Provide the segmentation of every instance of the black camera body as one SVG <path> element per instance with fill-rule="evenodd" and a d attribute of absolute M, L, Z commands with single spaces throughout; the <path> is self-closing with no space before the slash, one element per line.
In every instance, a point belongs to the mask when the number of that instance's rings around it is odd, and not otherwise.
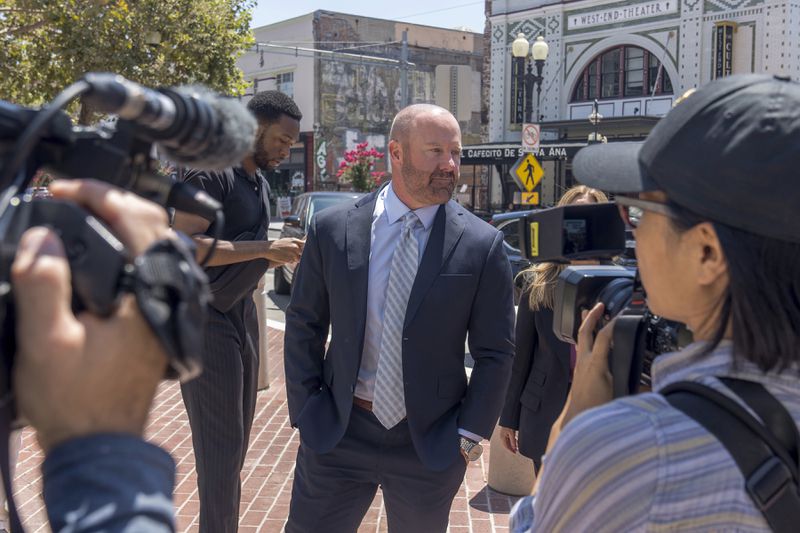
<path fill-rule="evenodd" d="M 255 133 L 255 120 L 241 104 L 205 94 L 167 89 L 155 91 L 133 84 L 116 75 L 90 74 L 63 91 L 49 106 L 35 110 L 0 101 L 0 324 L 0 395 L 13 405 L 10 417 L 14 420 L 12 371 L 16 350 L 14 295 L 11 284 L 11 268 L 22 233 L 34 226 L 47 226 L 61 238 L 71 273 L 72 309 L 77 314 L 85 311 L 100 317 L 112 316 L 124 295 L 134 295 L 142 316 L 168 356 L 167 377 L 187 381 L 201 373 L 202 334 L 210 295 L 207 277 L 195 261 L 193 247 L 182 239 L 162 239 L 134 258 L 103 223 L 75 203 L 49 198 L 38 198 L 27 189 L 37 171 L 43 170 L 64 178 L 94 178 L 134 192 L 154 202 L 203 216 L 214 216 L 222 206 L 206 194 L 185 184 L 177 184 L 157 172 L 158 162 L 153 156 L 154 145 L 206 166 L 228 166 L 228 159 L 240 162 L 243 149 L 250 151 Z M 69 117 L 61 108 L 80 93 L 103 111 L 120 113 L 114 128 L 73 126 Z"/>
<path fill-rule="evenodd" d="M 582 320 L 582 311 L 593 308 L 598 301 L 604 304 L 605 312 L 599 328 L 616 316 L 613 338 L 613 347 L 609 356 L 609 369 L 612 375 L 614 396 L 619 397 L 636 393 L 640 385 L 651 386 L 650 367 L 653 360 L 658 354 L 676 350 L 690 341 L 690 335 L 683 325 L 652 314 L 648 308 L 635 264 L 635 243 L 629 238 L 624 224 L 614 203 L 597 203 L 561 206 L 526 215 L 520 222 L 521 241 L 524 245 L 523 250 L 530 261 L 565 263 L 580 260 L 594 260 L 608 264 L 567 266 L 560 275 L 555 290 L 553 333 L 562 341 L 575 345 Z"/>
<path fill-rule="evenodd" d="M 72 308 L 77 312 L 85 310 L 102 317 L 110 316 L 116 308 L 120 295 L 120 284 L 127 263 L 124 245 L 96 219 L 73 203 L 52 199 L 38 199 L 28 194 L 13 198 L 9 207 L 0 218 L 0 280 L 4 280 L 0 296 L 0 320 L 2 327 L 0 355 L 0 391 L 11 391 L 11 373 L 13 365 L 13 355 L 16 351 L 15 320 L 12 291 L 8 281 L 17 246 L 22 235 L 28 228 L 35 226 L 46 226 L 56 232 L 62 240 L 71 271 L 73 298 Z"/>

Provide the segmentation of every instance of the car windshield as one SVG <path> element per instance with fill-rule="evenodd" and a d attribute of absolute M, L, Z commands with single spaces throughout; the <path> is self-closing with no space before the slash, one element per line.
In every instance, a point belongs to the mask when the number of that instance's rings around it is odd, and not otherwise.
<path fill-rule="evenodd" d="M 519 231 L 519 219 L 505 223 L 502 227 L 498 228 L 502 231 L 505 243 L 516 252 L 519 253 L 520 246 Z"/>
<path fill-rule="evenodd" d="M 352 200 L 352 197 L 345 195 L 340 196 L 325 196 L 312 198 L 310 204 L 307 220 L 311 220 L 314 214 L 318 212 L 348 200 Z"/>

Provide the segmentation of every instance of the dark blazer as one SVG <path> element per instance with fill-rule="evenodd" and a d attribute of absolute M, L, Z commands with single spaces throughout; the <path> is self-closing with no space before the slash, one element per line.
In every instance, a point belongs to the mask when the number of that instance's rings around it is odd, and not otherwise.
<path fill-rule="evenodd" d="M 538 464 L 546 449 L 551 427 L 563 409 L 569 389 L 570 377 L 570 345 L 559 340 L 553 332 L 553 312 L 549 309 L 531 310 L 529 303 L 530 288 L 520 296 L 515 332 L 516 347 L 511 378 L 499 424 L 518 431 L 518 446 L 521 454 L 534 460 Z"/>
<path fill-rule="evenodd" d="M 403 366 L 408 425 L 417 455 L 426 466 L 437 471 L 446 469 L 459 455 L 457 427 L 489 438 L 498 417 L 510 374 L 513 351 L 513 302 L 510 266 L 502 245 L 502 234 L 452 201 L 439 208 L 408 301 L 403 334 Z M 290 424 L 299 428 L 303 443 L 318 453 L 332 451 L 345 433 L 351 412 L 364 341 L 372 216 L 377 192 L 350 203 L 319 212 L 310 225 L 304 252 L 296 274 L 290 305 L 287 309 L 284 354 Z M 469 348 L 475 363 L 468 385 L 465 370 L 465 337 L 469 331 Z M 325 344 L 330 324 L 332 337 L 326 353 Z"/>

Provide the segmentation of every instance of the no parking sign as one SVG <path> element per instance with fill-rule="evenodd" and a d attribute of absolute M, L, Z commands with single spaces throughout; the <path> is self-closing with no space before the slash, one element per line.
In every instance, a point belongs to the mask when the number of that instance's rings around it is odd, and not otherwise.
<path fill-rule="evenodd" d="M 522 131 L 522 150 L 525 152 L 531 152 L 538 151 L 540 139 L 540 125 L 536 124 L 523 124 Z"/>

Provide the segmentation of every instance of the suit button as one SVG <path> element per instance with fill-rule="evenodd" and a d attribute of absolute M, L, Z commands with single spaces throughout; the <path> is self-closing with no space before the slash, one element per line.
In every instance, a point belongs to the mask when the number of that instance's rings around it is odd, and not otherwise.
<path fill-rule="evenodd" d="M 355 385 L 351 385 L 351 392 L 354 392 L 355 390 Z"/>
<path fill-rule="evenodd" d="M 408 337 L 403 337 L 403 341 L 407 341 L 409 340 Z"/>

